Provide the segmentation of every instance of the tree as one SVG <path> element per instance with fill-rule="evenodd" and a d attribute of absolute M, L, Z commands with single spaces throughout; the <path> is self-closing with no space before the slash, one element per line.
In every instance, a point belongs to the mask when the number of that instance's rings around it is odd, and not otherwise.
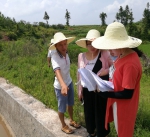
<path fill-rule="evenodd" d="M 150 11 L 149 6 L 150 8 L 149 1 L 147 4 L 147 8 L 145 8 L 143 15 L 144 19 L 143 17 L 143 23 L 147 23 L 146 24 L 149 30 L 150 28 Z"/>
<path fill-rule="evenodd" d="M 49 17 L 46 11 L 45 12 L 43 19 L 46 20 L 48 26 L 48 24 Z"/>
<path fill-rule="evenodd" d="M 123 22 L 124 18 L 123 20 L 124 12 L 123 7 L 121 5 L 119 11 L 118 15 L 118 19 L 119 19 L 122 24 Z"/>
<path fill-rule="evenodd" d="M 70 11 L 69 13 L 67 9 L 66 10 L 66 14 L 65 15 L 66 21 L 66 25 L 69 26 L 69 19 L 71 19 L 70 15 Z"/>
<path fill-rule="evenodd" d="M 124 25 L 126 26 L 128 23 L 129 17 L 131 14 L 129 10 L 129 8 L 127 4 L 124 11 L 124 17 L 125 15 L 124 20 Z M 132 12 L 132 16 L 133 18 L 133 14 Z"/>
<path fill-rule="evenodd" d="M 15 17 L 14 19 L 13 17 L 13 22 L 16 23 Z"/>
<path fill-rule="evenodd" d="M 143 26 L 143 31 L 144 39 L 149 39 L 149 35 L 150 23 L 150 14 L 149 3 L 147 3 L 147 8 L 145 8 L 143 15 L 143 20 L 142 18 Z"/>
<path fill-rule="evenodd" d="M 131 14 L 129 8 L 128 4 L 127 6 L 126 4 L 125 11 L 121 5 L 118 13 L 116 13 L 116 19 L 126 26 L 128 23 L 130 17 L 129 17 Z"/>
<path fill-rule="evenodd" d="M 129 19 L 129 30 L 128 31 L 129 35 L 132 35 L 135 27 L 134 28 L 133 21 L 134 20 L 132 11 L 131 9 L 130 15 L 128 19 Z"/>
<path fill-rule="evenodd" d="M 120 19 L 119 13 L 116 13 L 116 18 L 118 22 Z"/>
<path fill-rule="evenodd" d="M 99 16 L 101 20 L 102 24 L 102 26 L 106 25 L 105 18 L 106 20 L 107 14 L 103 12 L 99 15 Z"/>

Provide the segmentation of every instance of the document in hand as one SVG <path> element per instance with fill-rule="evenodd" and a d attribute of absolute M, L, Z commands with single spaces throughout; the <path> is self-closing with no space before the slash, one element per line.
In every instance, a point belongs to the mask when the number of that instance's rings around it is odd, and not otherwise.
<path fill-rule="evenodd" d="M 97 75 L 90 70 L 89 70 L 85 68 L 82 68 L 78 69 L 79 74 L 80 72 L 81 80 L 81 85 L 85 87 L 90 91 L 93 91 L 97 89 L 101 91 L 101 92 L 108 91 L 113 91 L 114 87 L 113 83 L 109 81 L 103 80 Z"/>

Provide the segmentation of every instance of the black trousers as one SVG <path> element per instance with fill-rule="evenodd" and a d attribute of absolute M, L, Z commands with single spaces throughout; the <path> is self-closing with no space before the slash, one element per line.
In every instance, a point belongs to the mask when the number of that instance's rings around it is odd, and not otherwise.
<path fill-rule="evenodd" d="M 110 131 L 110 128 L 108 124 L 108 130 L 105 129 L 105 117 L 106 111 L 107 99 L 105 98 L 103 98 L 96 93 L 92 91 L 93 92 L 89 92 L 87 88 L 83 88 L 84 107 L 84 111 L 86 127 L 87 131 L 89 134 L 93 134 L 95 131 L 95 129 L 97 133 L 97 137 L 104 137 L 108 135 Z"/>
<path fill-rule="evenodd" d="M 87 131 L 89 134 L 93 134 L 94 133 L 96 128 L 95 117 L 95 94 L 94 92 L 90 92 L 85 88 L 83 88 L 83 92 L 84 106 L 84 110 L 85 122 Z"/>

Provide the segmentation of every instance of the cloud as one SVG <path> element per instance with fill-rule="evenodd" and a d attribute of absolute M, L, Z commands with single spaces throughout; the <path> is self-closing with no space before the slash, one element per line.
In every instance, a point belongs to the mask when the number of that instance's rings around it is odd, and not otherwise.
<path fill-rule="evenodd" d="M 64 2 L 69 3 L 77 3 L 78 4 L 90 2 L 92 0 L 64 0 Z"/>
<path fill-rule="evenodd" d="M 142 18 L 142 15 L 148 1 L 149 0 L 116 0 L 112 2 L 110 1 L 106 1 L 106 0 L 102 2 L 101 0 L 58 0 L 27 0 L 0 0 L 0 12 L 6 16 L 13 18 L 13 17 L 18 21 L 23 20 L 31 22 L 41 22 L 39 21 L 46 22 L 43 19 L 45 11 L 47 12 L 50 18 L 49 21 L 50 24 L 65 24 L 66 20 L 65 19 L 66 8 L 70 13 L 71 17 L 70 21 L 70 25 L 73 24 L 73 25 L 100 24 L 100 20 L 99 15 L 100 13 L 104 12 L 107 14 L 106 23 L 109 23 L 115 20 L 115 15 L 119 10 L 119 9 L 121 5 L 124 9 L 127 4 L 131 10 L 132 8 L 134 20 L 136 21 Z"/>
<path fill-rule="evenodd" d="M 105 12 L 112 13 L 110 12 L 115 12 L 119 9 L 120 5 L 118 2 L 119 1 L 114 1 L 114 3 L 107 6 L 106 6 L 105 10 L 107 11 Z"/>

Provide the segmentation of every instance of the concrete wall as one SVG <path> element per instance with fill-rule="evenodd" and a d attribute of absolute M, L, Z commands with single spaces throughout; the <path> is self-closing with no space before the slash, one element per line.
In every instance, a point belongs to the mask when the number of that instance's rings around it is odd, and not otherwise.
<path fill-rule="evenodd" d="M 7 122 L 12 129 L 16 137 L 86 137 L 87 135 L 86 129 L 82 127 L 79 129 L 74 129 L 76 133 L 72 134 L 65 134 L 65 133 L 61 131 L 61 127 L 59 119 L 57 114 L 54 110 L 46 108 L 45 105 L 31 96 L 27 94 L 21 89 L 9 83 L 4 79 L 0 77 L 0 112 L 2 115 L 7 121 Z M 69 121 L 67 118 L 66 120 L 65 120 L 68 125 Z"/>

